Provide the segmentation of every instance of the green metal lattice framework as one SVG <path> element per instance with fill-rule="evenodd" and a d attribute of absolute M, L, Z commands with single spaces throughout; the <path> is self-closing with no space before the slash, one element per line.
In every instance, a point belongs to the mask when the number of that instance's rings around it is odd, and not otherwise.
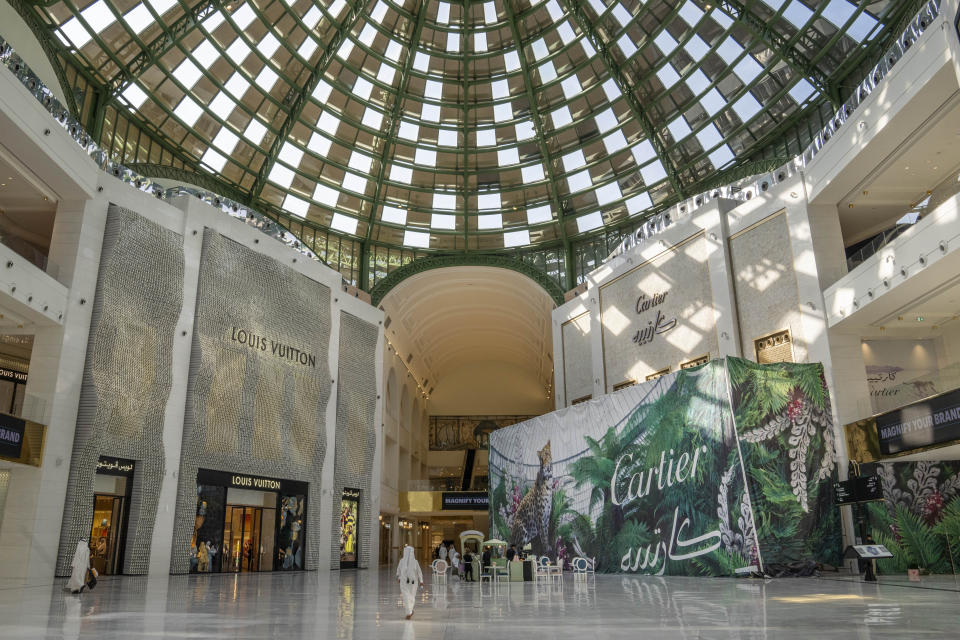
<path fill-rule="evenodd" d="M 496 251 L 542 267 L 557 287 L 570 288 L 599 258 L 645 218 L 689 194 L 785 156 L 803 127 L 815 131 L 824 106 L 842 101 L 847 75 L 876 56 L 902 21 L 920 2 L 825 0 L 670 1 L 512 0 L 441 2 L 437 0 L 200 0 L 53 0 L 35 3 L 8 0 L 25 18 L 54 65 L 68 106 L 115 157 L 148 175 L 195 184 L 253 206 L 286 227 L 352 283 L 374 290 L 412 262 L 441 252 L 461 265 Z"/>

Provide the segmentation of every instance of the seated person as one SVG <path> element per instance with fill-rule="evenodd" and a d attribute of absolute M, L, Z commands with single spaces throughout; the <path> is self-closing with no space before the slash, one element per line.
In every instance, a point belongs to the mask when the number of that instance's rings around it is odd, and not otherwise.
<path fill-rule="evenodd" d="M 473 555 L 468 549 L 463 556 L 464 570 L 464 575 L 466 580 L 472 581 L 473 579 L 472 569 Z"/>

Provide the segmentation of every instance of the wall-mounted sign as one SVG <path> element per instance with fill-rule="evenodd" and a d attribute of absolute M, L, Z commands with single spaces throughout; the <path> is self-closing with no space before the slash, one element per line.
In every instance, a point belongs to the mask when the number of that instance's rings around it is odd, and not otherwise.
<path fill-rule="evenodd" d="M 665 316 L 662 310 L 656 308 L 665 301 L 669 292 L 662 292 L 650 295 L 642 294 L 638 297 L 635 307 L 637 314 L 643 316 L 646 321 L 646 325 L 637 330 L 633 337 L 633 342 L 640 346 L 646 345 L 654 340 L 655 336 L 666 333 L 676 327 L 678 319 Z"/>
<path fill-rule="evenodd" d="M 28 379 L 28 375 L 22 372 L 2 367 L 0 367 L 0 380 L 8 381 L 21 384 L 26 384 Z"/>
<path fill-rule="evenodd" d="M 876 423 L 881 453 L 887 455 L 942 443 L 960 438 L 960 390 L 955 390 L 876 416 Z"/>
<path fill-rule="evenodd" d="M 97 465 L 96 473 L 108 475 L 113 475 L 129 477 L 133 475 L 134 467 L 135 464 L 133 460 L 106 456 L 100 456 Z"/>
<path fill-rule="evenodd" d="M 359 489 L 349 488 L 344 488 L 342 492 L 342 498 L 350 500 L 359 500 L 361 493 Z"/>
<path fill-rule="evenodd" d="M 839 505 L 880 500 L 884 499 L 881 480 L 878 474 L 853 478 L 834 484 L 835 502 Z"/>
<path fill-rule="evenodd" d="M 0 414 L 0 455 L 11 458 L 19 458 L 21 454 L 26 424 L 26 421 L 6 414 Z"/>
<path fill-rule="evenodd" d="M 316 367 L 316 356 L 295 347 L 233 325 L 231 335 L 231 341 L 247 346 L 251 349 L 264 352 L 286 361 L 314 368 Z"/>
<path fill-rule="evenodd" d="M 443 492 L 441 498 L 441 510 L 488 510 L 489 506 L 489 497 L 487 492 Z"/>
<path fill-rule="evenodd" d="M 261 491 L 288 492 L 307 495 L 307 483 L 296 481 L 264 477 L 250 474 L 227 472 L 203 469 L 198 469 L 197 482 L 201 485 L 214 485 Z"/>

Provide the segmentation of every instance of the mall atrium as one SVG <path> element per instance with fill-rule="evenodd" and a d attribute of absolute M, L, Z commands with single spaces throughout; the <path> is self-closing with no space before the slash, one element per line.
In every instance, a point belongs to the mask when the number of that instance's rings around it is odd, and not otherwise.
<path fill-rule="evenodd" d="M 0 638 L 210 637 L 435 638 L 535 637 L 952 638 L 960 554 L 960 0 L 0 0 Z"/>

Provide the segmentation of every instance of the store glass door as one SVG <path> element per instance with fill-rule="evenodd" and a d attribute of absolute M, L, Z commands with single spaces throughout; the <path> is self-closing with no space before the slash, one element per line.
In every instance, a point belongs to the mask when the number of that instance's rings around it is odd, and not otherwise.
<path fill-rule="evenodd" d="M 91 566 L 103 575 L 113 575 L 120 573 L 121 565 L 120 553 L 122 546 L 121 532 L 126 508 L 126 498 L 122 496 L 98 494 L 94 494 L 94 510 L 89 542 L 90 546 Z"/>
<path fill-rule="evenodd" d="M 261 540 L 263 509 L 258 507 L 238 506 L 230 505 L 227 509 L 224 532 L 224 540 L 223 545 L 224 553 L 222 570 L 232 572 L 252 572 L 260 570 L 261 561 Z"/>

